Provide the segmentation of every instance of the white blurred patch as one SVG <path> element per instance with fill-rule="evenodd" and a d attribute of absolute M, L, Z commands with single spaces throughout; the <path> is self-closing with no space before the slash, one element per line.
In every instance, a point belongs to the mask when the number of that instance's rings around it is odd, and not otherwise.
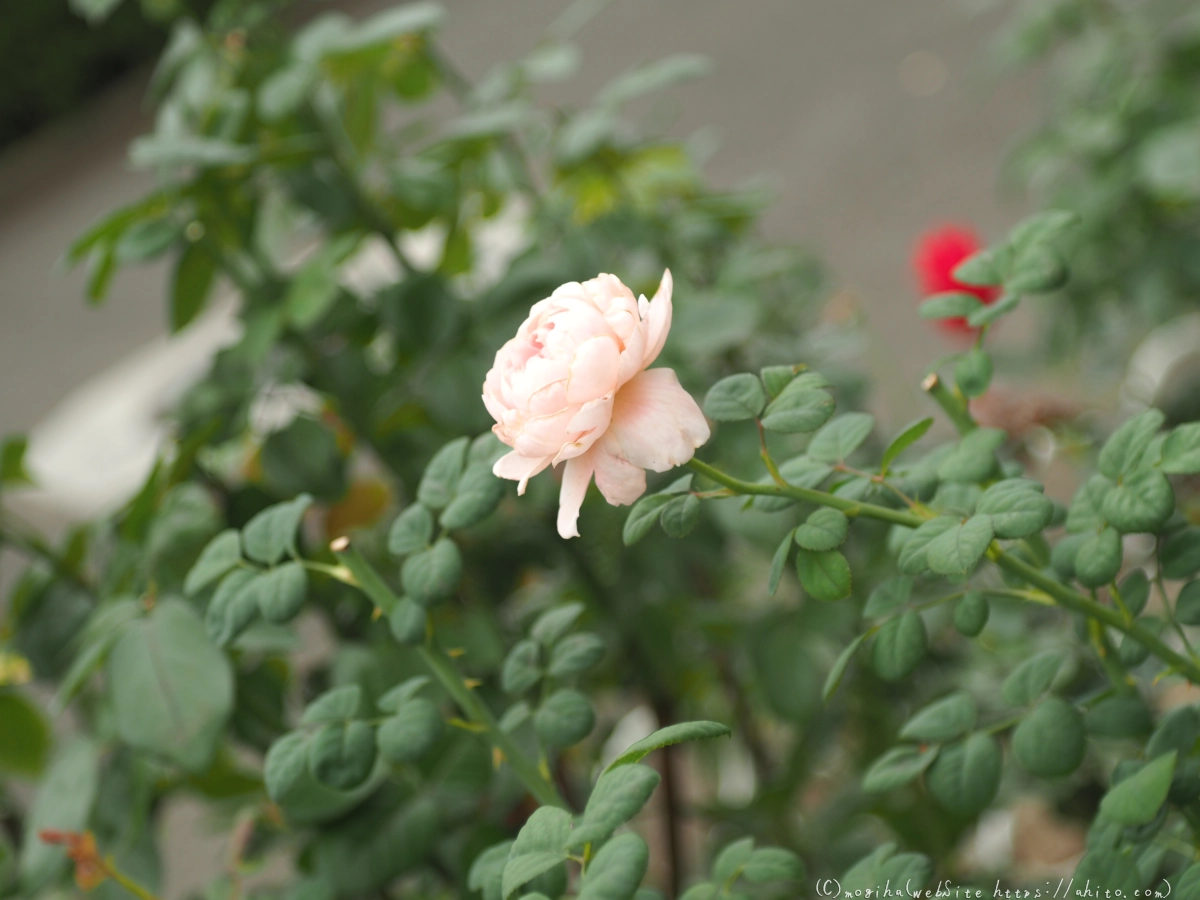
<path fill-rule="evenodd" d="M 187 388 L 205 373 L 215 352 L 240 338 L 241 327 L 229 300 L 217 304 L 191 326 L 176 335 L 159 337 L 76 389 L 61 402 L 30 432 L 26 464 L 38 487 L 12 495 L 15 506 L 72 519 L 91 518 L 113 510 L 140 487 L 154 463 L 166 433 L 163 418 Z"/>
<path fill-rule="evenodd" d="M 756 794 L 757 781 L 753 759 L 745 745 L 739 740 L 721 741 L 721 746 L 718 770 L 717 797 L 720 802 L 732 808 L 740 808 L 749 804 Z"/>
<path fill-rule="evenodd" d="M 631 710 L 617 722 L 610 736 L 602 748 L 600 764 L 601 771 L 632 744 L 652 734 L 658 727 L 658 721 L 650 706 L 641 705 Z"/>
<path fill-rule="evenodd" d="M 237 341 L 242 333 L 234 299 L 226 296 L 215 302 L 205 314 L 179 334 L 159 337 L 77 388 L 31 431 L 26 463 L 38 486 L 6 495 L 16 511 L 75 521 L 90 518 L 115 510 L 141 486 L 154 463 L 167 435 L 165 417 L 184 392 L 207 372 L 216 351 Z M 475 229 L 474 268 L 466 284 L 476 291 L 499 280 L 512 260 L 528 245 L 526 205 L 515 201 Z M 400 279 L 400 266 L 383 238 L 369 238 L 340 269 L 340 283 L 364 297 Z M 251 416 L 253 430 L 262 435 L 283 427 L 299 412 L 316 412 L 320 398 L 306 387 L 289 385 L 270 388 L 255 401 Z M 418 269 L 433 269 L 440 261 L 446 237 L 446 226 L 436 224 L 401 236 L 400 248 Z M 292 258 L 294 265 L 306 255 L 302 252 Z"/>

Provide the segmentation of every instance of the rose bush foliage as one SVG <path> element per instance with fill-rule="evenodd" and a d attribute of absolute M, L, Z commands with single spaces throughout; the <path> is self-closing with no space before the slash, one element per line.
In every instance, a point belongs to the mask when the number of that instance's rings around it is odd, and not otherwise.
<path fill-rule="evenodd" d="M 32 560 L 8 601 L 0 665 L 4 830 L 0 832 L 0 896 L 48 897 L 64 890 L 72 860 L 79 888 L 146 898 L 161 888 L 165 812 L 178 797 L 200 798 L 227 837 L 205 896 L 578 898 L 798 896 L 830 876 L 845 890 L 1012 877 L 964 859 L 979 818 L 1033 793 L 1058 804 L 1087 837 L 1075 876 L 1128 892 L 1169 882 L 1186 897 L 1196 884 L 1200 710 L 1187 701 L 1167 707 L 1167 690 L 1200 681 L 1190 628 L 1200 624 L 1200 528 L 1195 524 L 1200 428 L 1144 409 L 1095 445 L 1069 504 L 1049 497 L 1022 438 L 976 424 L 968 401 L 989 391 L 989 330 L 1021 303 L 1062 287 L 1075 214 L 1043 212 L 957 265 L 952 286 L 923 302 L 923 318 L 963 321 L 975 343 L 935 363 L 923 384 L 934 413 L 888 438 L 862 408 L 862 384 L 847 364 L 848 329 L 821 319 L 821 274 L 806 256 L 755 237 L 760 196 L 708 189 L 687 149 L 636 126 L 627 104 L 705 69 L 695 57 L 671 57 L 620 76 L 580 109 L 536 105 L 535 86 L 573 70 L 575 12 L 560 20 L 529 54 L 470 85 L 438 45 L 439 6 L 403 5 L 360 21 L 324 14 L 288 37 L 264 6 L 220 2 L 203 26 L 182 20 L 156 75 L 157 130 L 134 143 L 132 159 L 157 171 L 158 189 L 100 222 L 71 249 L 99 302 L 118 267 L 166 256 L 173 264 L 167 318 L 177 330 L 201 316 L 221 283 L 238 294 L 241 331 L 173 412 L 173 437 L 141 491 L 117 512 L 50 543 L 4 515 L 3 542 Z M 498 219 L 524 243 L 498 262 L 491 252 Z M 4 445 L 5 488 L 23 477 L 19 438 Z"/>

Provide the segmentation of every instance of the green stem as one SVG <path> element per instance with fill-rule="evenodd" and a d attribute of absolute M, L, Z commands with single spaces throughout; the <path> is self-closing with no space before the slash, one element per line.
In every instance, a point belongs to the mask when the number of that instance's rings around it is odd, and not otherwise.
<path fill-rule="evenodd" d="M 964 435 L 976 429 L 977 425 L 973 419 L 967 407 L 965 399 L 959 393 L 950 391 L 936 373 L 930 373 L 922 383 L 922 389 L 932 397 L 946 413 L 960 433 Z"/>
<path fill-rule="evenodd" d="M 994 544 L 988 554 L 1000 567 L 1020 577 L 1052 597 L 1059 605 L 1097 620 L 1129 636 L 1186 677 L 1193 683 L 1200 683 L 1200 664 L 1177 652 L 1166 644 L 1156 635 L 1137 621 L 1127 622 L 1117 610 L 1100 604 L 1058 582 L 1016 557 L 997 549 Z"/>
<path fill-rule="evenodd" d="M 542 776 L 536 765 L 528 759 L 508 734 L 500 728 L 490 711 L 466 684 L 448 656 L 444 652 L 430 644 L 419 648 L 422 657 L 431 671 L 470 720 L 483 727 L 493 745 L 499 749 L 515 772 L 532 794 L 542 805 L 553 806 L 569 810 L 569 806 L 554 784 Z"/>
<path fill-rule="evenodd" d="M 686 465 L 700 474 L 740 494 L 786 497 L 829 507 L 839 510 L 849 517 L 866 517 L 914 528 L 919 526 L 924 520 L 913 514 L 872 504 L 849 500 L 835 495 L 786 483 L 769 485 L 745 481 L 733 477 L 693 457 Z"/>
<path fill-rule="evenodd" d="M 108 876 L 127 891 L 141 900 L 160 900 L 157 896 L 118 869 L 111 857 L 103 860 L 102 864 Z"/>
<path fill-rule="evenodd" d="M 1022 560 L 1006 552 L 994 541 L 988 550 L 988 557 L 1003 569 L 1017 575 L 1046 594 L 1060 606 L 1097 620 L 1129 636 L 1193 683 L 1200 684 L 1200 663 L 1175 651 L 1152 632 L 1136 621 L 1129 622 L 1115 609 L 1100 604 L 1055 580 Z M 733 477 L 693 457 L 688 466 L 693 470 L 739 494 L 785 497 L 838 509 L 849 517 L 864 517 L 912 528 L 919 527 L 925 519 L 911 513 L 847 499 L 826 492 L 790 485 L 783 486 L 748 482 Z"/>
<path fill-rule="evenodd" d="M 469 720 L 480 727 L 494 747 L 498 748 L 514 771 L 539 803 L 569 810 L 569 806 L 554 784 L 542 775 L 535 763 L 529 760 L 507 732 L 501 729 L 489 709 L 471 690 L 450 658 L 430 642 L 418 649 L 430 670 Z M 378 606 L 388 613 L 401 602 L 371 564 L 345 537 L 335 539 L 331 547 L 337 559 L 353 576 L 361 590 Z"/>

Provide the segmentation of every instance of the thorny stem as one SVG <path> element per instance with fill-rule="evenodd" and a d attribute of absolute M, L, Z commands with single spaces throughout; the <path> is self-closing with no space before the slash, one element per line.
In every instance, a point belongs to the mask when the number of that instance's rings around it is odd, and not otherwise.
<path fill-rule="evenodd" d="M 489 709 L 471 690 L 449 656 L 434 644 L 432 638 L 418 650 L 429 669 L 465 715 L 501 753 L 532 795 L 542 804 L 570 810 L 569 805 L 552 782 L 543 776 L 536 763 L 530 760 L 507 732 L 502 730 Z M 344 536 L 335 540 L 331 547 L 340 564 L 352 573 L 355 584 L 384 612 L 389 612 L 401 602 L 375 569 Z"/>
<path fill-rule="evenodd" d="M 1200 663 L 1174 650 L 1137 621 L 1129 622 L 1117 610 L 1101 604 L 1061 583 L 1002 549 L 994 541 L 987 550 L 987 556 L 1001 568 L 1018 576 L 1051 598 L 1057 605 L 1099 621 L 1130 637 L 1192 682 L 1200 685 Z M 738 494 L 784 497 L 830 507 L 841 511 L 849 517 L 863 517 L 911 528 L 917 528 L 929 517 L 841 497 L 822 491 L 791 485 L 770 485 L 745 481 L 729 475 L 693 457 L 687 466 Z"/>
<path fill-rule="evenodd" d="M 971 417 L 964 398 L 960 395 L 950 390 L 936 373 L 930 373 L 922 383 L 922 389 L 932 397 L 946 413 L 961 434 L 966 434 L 976 429 L 977 425 Z"/>

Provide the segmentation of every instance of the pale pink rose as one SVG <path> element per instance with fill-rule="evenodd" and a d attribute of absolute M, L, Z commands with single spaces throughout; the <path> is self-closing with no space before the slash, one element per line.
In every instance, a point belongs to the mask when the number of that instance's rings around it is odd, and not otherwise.
<path fill-rule="evenodd" d="M 645 468 L 661 473 L 688 461 L 710 435 L 708 424 L 693 398 L 681 388 L 673 369 L 647 369 L 663 348 L 672 320 L 672 279 L 668 269 L 653 299 L 638 298 L 616 277 L 606 273 L 581 284 L 573 282 L 558 287 L 550 297 L 535 304 L 516 335 L 499 350 L 483 387 L 483 401 L 496 422 L 493 432 L 514 450 L 497 461 L 493 470 L 498 477 L 519 481 L 518 493 L 523 494 L 529 479 L 549 466 L 564 462 L 557 530 L 565 538 L 576 536 L 579 510 L 593 475 L 604 498 L 612 505 L 632 504 L 646 489 Z"/>

